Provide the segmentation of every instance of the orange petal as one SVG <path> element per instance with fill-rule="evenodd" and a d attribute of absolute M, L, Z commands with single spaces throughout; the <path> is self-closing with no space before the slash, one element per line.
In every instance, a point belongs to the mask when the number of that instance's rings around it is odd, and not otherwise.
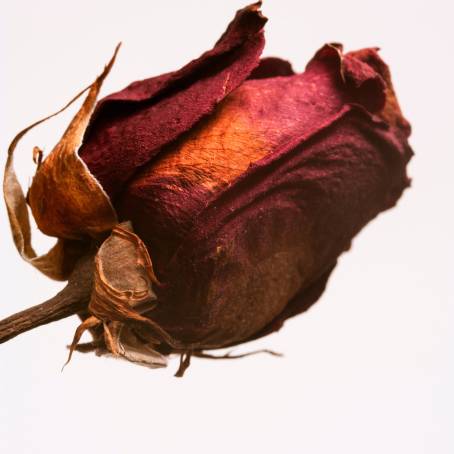
<path fill-rule="evenodd" d="M 82 106 L 68 127 L 60 141 L 38 169 L 29 192 L 29 203 L 38 226 L 40 230 L 49 235 L 67 239 L 81 239 L 88 236 L 96 238 L 102 234 L 111 230 L 117 223 L 117 217 L 109 198 L 78 155 L 78 149 L 94 109 L 97 97 L 103 82 L 112 67 L 118 50 L 118 45 L 114 55 L 102 73 L 91 86 L 87 96 Z"/>

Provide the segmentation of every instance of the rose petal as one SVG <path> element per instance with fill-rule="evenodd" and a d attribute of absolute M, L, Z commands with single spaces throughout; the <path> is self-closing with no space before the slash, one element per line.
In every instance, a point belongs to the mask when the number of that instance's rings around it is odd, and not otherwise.
<path fill-rule="evenodd" d="M 86 252 L 86 245 L 78 241 L 67 240 L 81 237 L 79 227 L 85 228 L 83 215 L 76 213 L 76 232 L 73 224 L 70 228 L 70 235 L 65 225 L 66 220 L 61 218 L 62 212 L 71 213 L 74 218 L 74 209 L 79 209 L 66 200 L 67 195 L 77 193 L 87 205 L 82 214 L 92 207 L 95 211 L 94 216 L 96 221 L 99 215 L 97 211 L 107 204 L 108 216 L 116 218 L 113 209 L 102 190 L 77 157 L 71 154 L 83 132 L 102 82 L 110 70 L 115 58 L 118 46 L 114 56 L 103 72 L 93 84 L 83 90 L 59 111 L 32 124 L 16 135 L 8 149 L 8 156 L 5 167 L 3 187 L 5 202 L 15 245 L 23 259 L 48 276 L 57 280 L 66 280 L 73 269 L 76 261 Z M 16 148 L 23 136 L 35 127 L 64 111 L 88 90 L 89 94 L 82 107 L 48 161 L 42 164 L 42 153 L 36 146 L 33 151 L 33 158 L 37 160 L 38 167 L 35 179 L 38 183 L 28 192 L 29 201 L 35 209 L 36 221 L 42 230 L 59 238 L 54 247 L 45 254 L 38 256 L 33 248 L 31 240 L 31 229 L 26 199 L 14 169 L 14 156 Z M 68 162 L 79 161 L 74 164 L 76 169 L 82 168 L 81 175 L 74 175 L 74 169 L 68 168 L 63 176 L 53 174 L 54 167 L 49 162 L 56 159 L 56 154 L 63 165 L 67 166 Z M 86 182 L 88 189 L 83 195 L 71 185 L 75 183 L 80 184 L 79 179 Z M 49 203 L 53 208 L 43 214 L 39 208 Z M 94 207 L 86 202 L 91 199 L 95 200 Z M 96 203 L 97 194 L 102 203 Z M 65 186 L 62 181 L 69 185 L 70 190 Z M 36 194 L 37 187 L 39 194 L 37 199 Z"/>
<path fill-rule="evenodd" d="M 374 48 L 369 48 L 347 53 L 344 60 L 352 76 L 354 74 L 349 63 L 353 61 L 359 61 L 376 71 L 386 83 L 385 91 L 386 101 L 380 115 L 386 122 L 396 128 L 396 133 L 401 132 L 403 138 L 410 136 L 411 129 L 410 125 L 406 119 L 403 116 L 394 91 L 391 79 L 391 75 L 388 67 L 378 55 L 378 49 Z"/>
<path fill-rule="evenodd" d="M 125 89 L 102 100 L 98 106 L 95 116 L 87 133 L 80 151 L 80 155 L 106 191 L 112 197 L 121 192 L 123 185 L 139 167 L 151 160 L 159 152 L 161 147 L 192 127 L 201 117 L 211 112 L 216 105 L 220 101 L 243 82 L 257 65 L 264 43 L 262 28 L 266 20 L 259 11 L 260 2 L 239 11 L 236 16 L 214 48 L 178 71 L 131 84 Z"/>
<path fill-rule="evenodd" d="M 338 46 L 324 46 L 315 56 L 304 73 L 293 76 L 246 81 L 220 104 L 213 114 L 164 150 L 160 156 L 137 174 L 117 203 L 117 208 L 122 219 L 131 219 L 137 232 L 150 248 L 158 273 L 162 272 L 178 246 L 185 237 L 197 215 L 213 197 L 215 193 L 229 185 L 247 170 L 250 165 L 281 148 L 296 137 L 301 141 L 335 121 L 354 105 L 361 105 L 365 95 L 378 98 L 383 105 L 383 79 L 367 65 L 369 79 L 364 78 L 361 83 L 352 77 L 347 80 L 343 77 L 343 57 Z"/>
<path fill-rule="evenodd" d="M 174 336 L 186 342 L 198 342 L 205 348 L 239 342 L 265 328 L 270 321 L 280 316 L 290 300 L 313 286 L 335 263 L 339 255 L 350 247 L 351 240 L 363 226 L 380 212 L 394 205 L 408 183 L 405 171 L 408 155 L 384 126 L 377 125 L 361 110 L 351 110 L 327 128 L 298 144 L 290 144 L 271 158 L 253 167 L 214 200 L 201 212 L 162 275 L 166 285 L 158 295 L 159 300 L 169 304 L 166 311 L 157 310 L 153 318 Z"/>
<path fill-rule="evenodd" d="M 201 349 L 238 342 L 263 329 L 274 319 L 277 327 L 285 318 L 308 307 L 321 292 L 310 298 L 305 297 L 305 292 L 312 288 L 322 289 L 339 255 L 348 248 L 354 235 L 379 212 L 392 206 L 409 183 L 405 169 L 411 154 L 405 134 L 381 114 L 387 104 L 388 82 L 370 66 L 355 58 L 346 66 L 339 46 L 328 45 L 319 50 L 303 75 L 247 81 L 221 104 L 215 113 L 171 146 L 137 176 L 119 202 L 118 209 L 121 216 L 132 220 L 136 230 L 150 249 L 156 269 L 166 286 L 158 290 L 158 299 L 169 304 L 156 308 L 155 319 L 176 337 L 186 342 L 199 342 Z M 298 295 L 299 301 L 286 311 L 287 303 Z"/>
<path fill-rule="evenodd" d="M 295 74 L 292 68 L 291 63 L 285 60 L 275 57 L 268 57 L 260 60 L 259 64 L 251 73 L 248 79 L 258 79 L 274 77 L 285 77 L 290 76 Z"/>

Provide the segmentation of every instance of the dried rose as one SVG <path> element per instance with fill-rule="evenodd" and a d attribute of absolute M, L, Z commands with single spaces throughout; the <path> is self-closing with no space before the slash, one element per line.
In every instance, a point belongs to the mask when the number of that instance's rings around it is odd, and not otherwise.
<path fill-rule="evenodd" d="M 95 339 L 91 345 L 79 348 L 113 353 L 139 363 L 157 367 L 165 364 L 167 353 L 182 353 L 182 371 L 192 355 L 204 356 L 203 351 L 238 344 L 278 330 L 286 319 L 305 310 L 319 298 L 339 255 L 350 247 L 351 240 L 361 228 L 380 212 L 394 205 L 407 185 L 406 165 L 412 154 L 407 141 L 411 128 L 402 116 L 391 83 L 389 70 L 374 48 L 343 54 L 340 44 L 324 45 L 308 64 L 304 73 L 295 74 L 288 62 L 275 58 L 261 59 L 264 19 L 257 4 L 241 9 L 213 49 L 176 72 L 137 82 L 101 100 L 92 113 L 98 91 L 113 62 L 94 83 L 82 108 L 55 149 L 39 166 L 27 198 L 39 229 L 60 239 L 50 256 L 37 258 L 31 248 L 26 208 L 12 176 L 12 145 L 6 173 L 5 194 L 11 221 L 20 254 L 53 278 L 66 278 L 72 270 L 69 287 L 86 290 L 83 296 L 69 297 L 74 312 L 84 310 L 82 325 L 78 328 L 72 347 L 76 347 L 84 329 L 91 329 Z"/>

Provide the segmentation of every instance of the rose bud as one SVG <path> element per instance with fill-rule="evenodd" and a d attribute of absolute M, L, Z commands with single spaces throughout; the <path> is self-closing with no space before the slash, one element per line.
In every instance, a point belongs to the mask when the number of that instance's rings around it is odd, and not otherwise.
<path fill-rule="evenodd" d="M 26 205 L 11 165 L 17 139 L 12 144 L 5 174 L 5 195 L 16 245 L 24 258 L 53 278 L 69 279 L 68 288 L 59 297 L 44 304 L 48 315 L 13 316 L 0 324 L 0 341 L 34 326 L 78 312 L 83 320 L 76 333 L 71 349 L 109 353 L 156 368 L 166 364 L 166 355 L 181 354 L 180 376 L 192 356 L 210 356 L 203 351 L 236 345 L 265 335 L 280 328 L 286 319 L 307 310 L 321 295 L 340 254 L 349 248 L 353 237 L 380 212 L 394 206 L 409 182 L 405 169 L 412 153 L 407 141 L 411 129 L 398 107 L 388 68 L 374 48 L 344 54 L 340 44 L 327 44 L 316 53 L 303 73 L 295 74 L 289 62 L 276 58 L 259 59 L 264 45 L 263 27 L 266 21 L 256 3 L 239 11 L 214 48 L 177 71 L 134 83 L 95 104 L 96 96 L 114 60 L 90 88 L 88 96 L 58 145 L 39 166 L 26 198 L 40 230 L 59 239 L 51 253 L 38 258 L 31 247 Z M 77 345 L 86 328 L 94 335 L 93 343 Z"/>

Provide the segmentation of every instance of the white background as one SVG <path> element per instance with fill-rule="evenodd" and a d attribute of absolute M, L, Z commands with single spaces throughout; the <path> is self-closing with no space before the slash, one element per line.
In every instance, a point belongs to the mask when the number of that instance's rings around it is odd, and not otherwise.
<path fill-rule="evenodd" d="M 240 348 L 241 352 L 265 346 L 286 353 L 283 359 L 261 356 L 235 361 L 194 360 L 184 379 L 173 378 L 176 360 L 166 370 L 152 371 L 120 361 L 76 354 L 71 365 L 59 373 L 66 356 L 66 347 L 78 322 L 75 317 L 35 330 L 0 346 L 0 452 L 11 454 L 26 453 L 217 453 L 287 453 L 450 454 L 454 452 L 454 329 L 453 291 L 454 221 L 453 211 L 454 127 L 452 2 L 448 1 L 302 1 L 266 0 L 263 10 L 268 17 L 266 54 L 289 58 L 299 71 L 322 44 L 331 41 L 343 42 L 347 50 L 380 45 L 383 58 L 389 63 L 403 111 L 414 127 L 411 142 L 416 154 L 408 169 L 414 183 L 394 209 L 376 218 L 355 240 L 352 251 L 342 257 L 323 297 L 309 312 L 289 321 L 281 332 Z M 243 1 L 78 1 L 17 1 L 3 3 L 0 21 L 1 45 L 1 102 L 0 147 L 4 164 L 8 142 L 19 129 L 59 108 L 98 74 L 118 41 L 124 41 L 119 58 L 104 87 L 103 94 L 119 89 L 132 81 L 175 69 L 212 46 Z M 52 296 L 63 285 L 46 279 L 19 258 L 12 244 L 2 200 L 0 211 L 1 318 Z M 17 164 L 26 185 L 32 172 L 31 149 L 36 144 L 48 151 L 57 141 L 74 110 L 34 131 L 21 145 Z M 36 234 L 38 249 L 42 251 L 53 242 Z"/>

